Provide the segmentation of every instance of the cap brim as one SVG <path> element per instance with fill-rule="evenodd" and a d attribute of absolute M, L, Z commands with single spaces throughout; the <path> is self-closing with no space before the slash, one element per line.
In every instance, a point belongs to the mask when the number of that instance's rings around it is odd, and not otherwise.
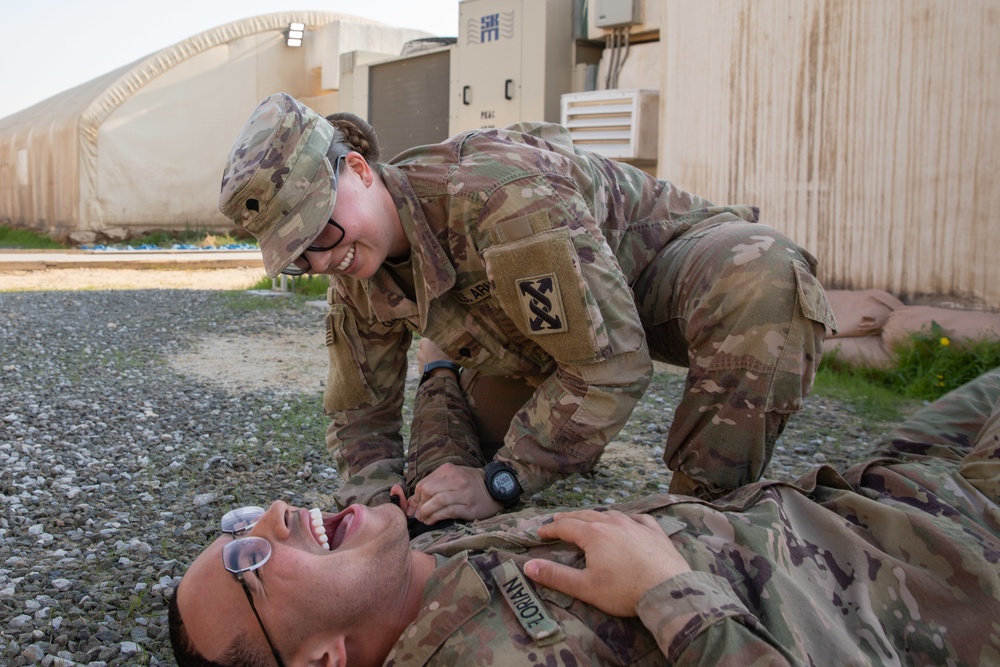
<path fill-rule="evenodd" d="M 298 203 L 284 218 L 280 223 L 258 240 L 266 273 L 271 279 L 277 276 L 297 258 L 298 258 L 323 230 L 327 222 L 331 218 L 336 199 L 336 190 L 333 172 L 328 158 L 324 158 L 304 195 Z"/>

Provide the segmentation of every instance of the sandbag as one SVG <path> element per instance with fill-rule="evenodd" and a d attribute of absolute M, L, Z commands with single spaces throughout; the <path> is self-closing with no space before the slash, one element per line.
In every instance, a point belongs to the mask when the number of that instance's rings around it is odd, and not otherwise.
<path fill-rule="evenodd" d="M 836 354 L 837 358 L 853 366 L 864 366 L 874 368 L 887 368 L 891 366 L 893 361 L 892 353 L 884 344 L 882 338 L 878 333 L 868 336 L 859 336 L 844 338 L 827 338 L 824 344 L 824 355 Z"/>
<path fill-rule="evenodd" d="M 887 348 L 891 349 L 893 345 L 908 341 L 913 334 L 920 332 L 930 333 L 935 322 L 941 327 L 943 336 L 948 337 L 952 343 L 959 344 L 964 341 L 976 341 L 985 339 L 1000 340 L 1000 314 L 987 312 L 951 309 L 938 307 L 914 305 L 899 307 L 891 312 L 884 323 L 881 333 L 883 342 Z"/>
<path fill-rule="evenodd" d="M 827 290 L 826 293 L 837 322 L 838 328 L 837 334 L 826 338 L 846 338 L 871 335 L 880 332 L 891 312 L 904 305 L 902 301 L 886 291 L 874 289 L 866 290 Z"/>

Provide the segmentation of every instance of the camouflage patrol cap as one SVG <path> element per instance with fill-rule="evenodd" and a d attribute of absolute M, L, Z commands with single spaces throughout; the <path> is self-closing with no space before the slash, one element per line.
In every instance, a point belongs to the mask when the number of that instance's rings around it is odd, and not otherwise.
<path fill-rule="evenodd" d="M 331 216 L 336 196 L 336 175 L 326 154 L 339 133 L 326 119 L 285 93 L 277 93 L 263 100 L 240 131 L 227 161 L 222 180 L 219 208 L 221 212 L 258 239 L 267 276 L 275 277 L 307 248 L 320 233 Z"/>

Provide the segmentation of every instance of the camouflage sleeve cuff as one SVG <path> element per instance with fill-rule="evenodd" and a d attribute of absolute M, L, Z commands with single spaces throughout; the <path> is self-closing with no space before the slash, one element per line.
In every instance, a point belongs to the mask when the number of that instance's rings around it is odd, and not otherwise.
<path fill-rule="evenodd" d="M 747 652 L 759 656 L 763 647 L 765 654 L 773 651 L 770 646 L 761 646 L 762 640 L 751 630 L 758 625 L 748 610 L 736 596 L 728 582 L 717 576 L 702 572 L 688 572 L 676 576 L 648 590 L 639 600 L 636 611 L 642 622 L 656 638 L 662 652 L 672 664 L 700 664 L 703 660 L 708 664 L 740 664 L 740 656 L 746 657 Z M 712 628 L 738 622 L 739 632 L 728 631 L 722 636 L 708 639 Z"/>
<path fill-rule="evenodd" d="M 496 459 L 508 464 L 515 469 L 518 481 L 522 488 L 522 500 L 526 500 L 533 494 L 546 488 L 556 481 L 565 476 L 563 474 L 510 458 L 506 446 L 500 450 Z"/>
<path fill-rule="evenodd" d="M 342 485 L 333 495 L 339 509 L 343 509 L 352 504 L 361 504 L 371 506 L 382 504 L 389 501 L 389 491 L 394 484 L 403 484 L 403 461 L 399 459 L 386 459 L 372 463 L 344 480 Z"/>

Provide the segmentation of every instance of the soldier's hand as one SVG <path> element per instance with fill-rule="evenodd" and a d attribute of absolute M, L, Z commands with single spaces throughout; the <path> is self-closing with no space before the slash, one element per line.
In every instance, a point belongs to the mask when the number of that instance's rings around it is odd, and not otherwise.
<path fill-rule="evenodd" d="M 499 513 L 504 508 L 490 496 L 485 487 L 485 474 L 482 468 L 474 468 L 445 463 L 416 484 L 413 495 L 408 500 L 407 514 L 426 524 L 433 524 L 444 519 L 458 519 L 468 521 L 489 517 Z"/>
<path fill-rule="evenodd" d="M 577 598 L 615 616 L 626 617 L 635 616 L 638 599 L 650 588 L 678 574 L 690 571 L 690 567 L 653 518 L 647 515 L 628 515 L 615 511 L 583 510 L 556 514 L 552 522 L 538 527 L 539 536 L 546 539 L 560 539 L 577 545 L 585 551 L 586 565 L 582 570 L 541 559 L 530 559 L 524 566 L 524 574 L 539 583 Z"/>

